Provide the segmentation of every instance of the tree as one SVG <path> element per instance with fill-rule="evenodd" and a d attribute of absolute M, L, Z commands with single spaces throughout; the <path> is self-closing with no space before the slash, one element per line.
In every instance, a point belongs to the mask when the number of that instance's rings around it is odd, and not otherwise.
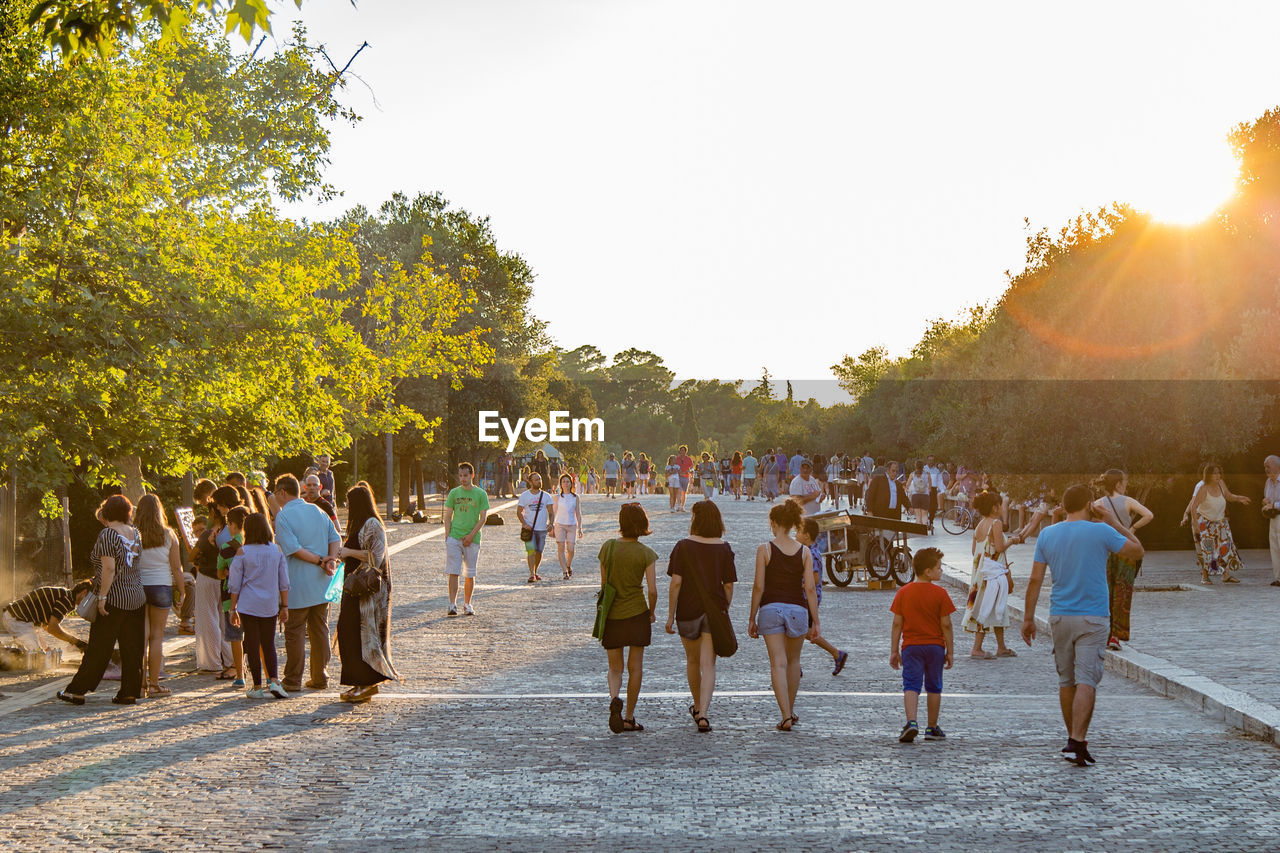
<path fill-rule="evenodd" d="M 771 375 L 765 366 L 762 370 L 762 376 L 759 384 L 748 393 L 748 397 L 764 402 L 772 400 L 772 384 Z"/>
<path fill-rule="evenodd" d="M 846 355 L 840 363 L 831 367 L 841 388 L 856 400 L 872 390 L 888 368 L 890 364 L 887 352 L 883 347 L 874 347 L 865 351 L 855 359 Z"/>

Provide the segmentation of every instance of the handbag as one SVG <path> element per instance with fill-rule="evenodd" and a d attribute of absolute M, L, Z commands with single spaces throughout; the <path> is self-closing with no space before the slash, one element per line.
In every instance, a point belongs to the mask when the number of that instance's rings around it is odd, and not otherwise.
<path fill-rule="evenodd" d="M 617 591 L 609 582 L 609 577 L 611 573 L 613 551 L 616 540 L 609 540 L 606 556 L 605 578 L 597 597 L 596 614 L 591 637 L 599 639 L 603 639 L 607 618 L 616 597 Z"/>
<path fill-rule="evenodd" d="M 533 516 L 528 527 L 522 526 L 519 535 L 521 542 L 530 542 L 533 538 L 533 527 L 536 523 L 536 519 L 539 512 L 545 491 L 541 491 Z"/>
<path fill-rule="evenodd" d="M 90 590 L 83 596 L 81 600 L 76 606 L 76 612 L 85 621 L 91 623 L 95 621 L 98 614 L 98 595 Z"/>
<path fill-rule="evenodd" d="M 372 551 L 365 549 L 360 564 L 352 571 L 347 573 L 343 586 L 343 592 L 359 598 L 364 598 L 377 592 L 381 589 L 382 581 L 382 574 L 379 568 L 374 565 Z"/>
<path fill-rule="evenodd" d="M 712 636 L 714 650 L 717 657 L 731 657 L 736 653 L 738 646 L 735 633 L 728 613 L 719 607 L 719 603 L 713 600 L 704 586 L 701 574 L 695 565 L 685 576 L 691 576 L 700 597 L 707 617 L 708 629 Z"/>

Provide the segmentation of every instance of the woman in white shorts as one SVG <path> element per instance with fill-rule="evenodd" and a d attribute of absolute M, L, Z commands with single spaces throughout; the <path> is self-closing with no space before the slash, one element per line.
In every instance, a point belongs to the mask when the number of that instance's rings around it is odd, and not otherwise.
<path fill-rule="evenodd" d="M 556 541 L 557 553 L 565 581 L 572 577 L 572 564 L 577 540 L 581 535 L 582 519 L 580 501 L 576 491 L 574 478 L 566 474 L 560 477 L 558 490 L 553 505 L 554 536 Z"/>

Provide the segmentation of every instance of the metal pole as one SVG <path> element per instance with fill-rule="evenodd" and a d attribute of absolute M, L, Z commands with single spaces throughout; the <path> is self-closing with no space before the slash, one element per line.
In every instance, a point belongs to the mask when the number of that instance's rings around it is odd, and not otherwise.
<path fill-rule="evenodd" d="M 9 591 L 8 601 L 18 598 L 16 555 L 16 527 L 17 479 L 16 470 L 12 465 L 9 469 L 8 481 L 0 491 L 0 557 L 3 561 L 3 567 L 7 571 Z"/>
<path fill-rule="evenodd" d="M 73 586 L 73 571 L 69 522 L 70 517 L 69 508 L 69 499 L 66 495 L 65 488 L 59 490 L 65 494 L 61 497 L 62 513 L 61 529 L 63 548 L 63 564 L 65 585 L 69 587 Z"/>
<path fill-rule="evenodd" d="M 387 520 L 392 520 L 394 511 L 393 509 L 394 503 L 394 465 L 393 438 L 392 434 L 386 433 L 386 510 Z"/>

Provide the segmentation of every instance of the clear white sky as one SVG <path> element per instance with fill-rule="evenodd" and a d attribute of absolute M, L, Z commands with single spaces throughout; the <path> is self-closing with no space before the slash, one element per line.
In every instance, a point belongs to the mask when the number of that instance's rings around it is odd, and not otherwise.
<path fill-rule="evenodd" d="M 1082 209 L 1121 199 L 1170 219 L 1196 219 L 1225 198 L 1236 170 L 1224 134 L 1280 102 L 1280 69 L 1275 62 L 1280 4 L 1210 2 L 741 2 L 589 0 L 360 0 L 304 0 L 301 17 L 339 65 L 366 39 L 370 44 L 355 65 L 348 97 L 365 121 L 336 129 L 328 179 L 346 194 L 334 203 L 289 208 L 292 214 L 324 219 L 358 202 L 374 209 L 393 192 L 441 191 L 454 203 L 490 217 L 501 247 L 523 254 L 538 274 L 533 308 L 566 349 L 590 342 L 609 354 L 634 345 L 658 352 L 681 377 L 755 378 L 765 363 L 778 379 L 830 379 L 829 365 L 876 344 L 906 353 L 930 320 L 996 297 L 1023 258 L 1024 220 L 1056 228 Z M 278 5 L 277 38 L 286 33 L 293 3 Z M 759 334 L 782 319 L 787 334 Z"/>

